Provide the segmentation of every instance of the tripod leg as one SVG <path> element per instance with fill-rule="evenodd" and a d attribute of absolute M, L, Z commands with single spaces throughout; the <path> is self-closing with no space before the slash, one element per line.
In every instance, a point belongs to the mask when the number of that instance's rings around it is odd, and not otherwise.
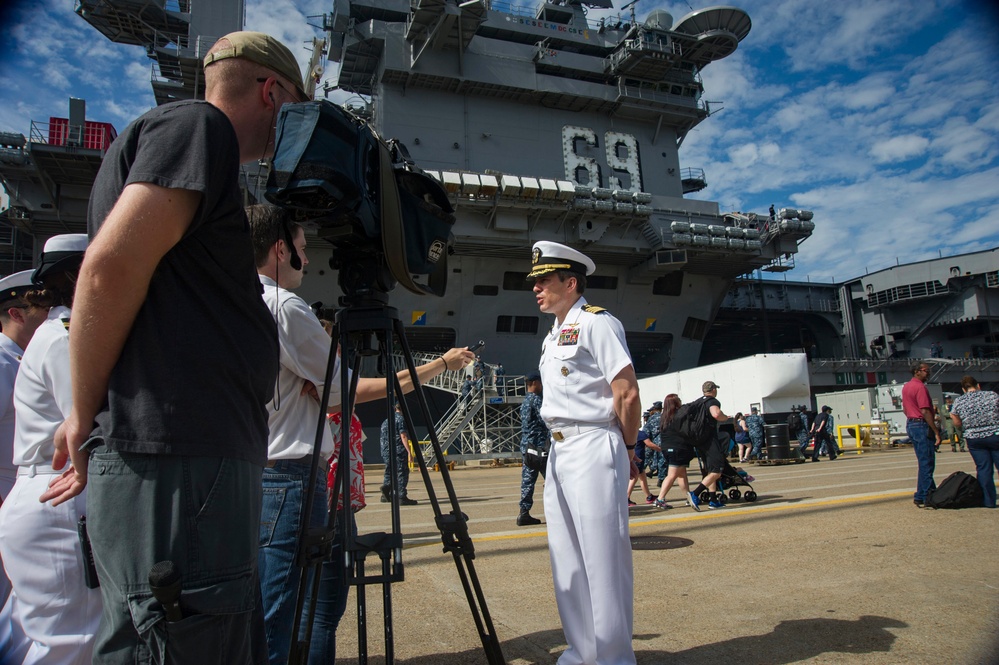
<path fill-rule="evenodd" d="M 366 595 L 365 591 L 366 587 L 363 583 L 356 586 L 357 600 L 357 619 L 358 641 L 358 659 L 359 665 L 367 665 L 368 659 L 367 631 L 366 608 Z M 356 561 L 356 569 L 358 577 L 363 578 L 364 574 L 364 557 L 358 557 Z"/>
<path fill-rule="evenodd" d="M 440 464 L 441 475 L 452 510 L 449 515 L 443 515 L 435 493 L 424 456 L 418 455 L 417 460 L 434 512 L 437 525 L 441 531 L 445 551 L 451 551 L 489 665 L 505 665 L 505 661 L 473 563 L 474 548 L 467 529 L 467 521 L 460 508 L 455 490 L 446 464 Z M 401 321 L 397 317 L 393 322 L 395 335 L 401 346 L 424 422 L 428 423 L 430 440 L 436 457 L 440 460 L 444 459 L 438 436 L 434 429 L 426 397 L 419 382 L 414 362 Z M 416 441 L 415 430 L 406 401 L 400 401 L 409 436 Z"/>
<path fill-rule="evenodd" d="M 386 659 L 386 665 L 393 665 L 394 661 L 394 639 L 391 590 L 391 582 L 387 580 L 382 583 L 384 618 L 384 628 Z M 384 576 L 388 577 L 391 571 L 391 564 L 388 556 L 382 556 L 382 571 Z"/>

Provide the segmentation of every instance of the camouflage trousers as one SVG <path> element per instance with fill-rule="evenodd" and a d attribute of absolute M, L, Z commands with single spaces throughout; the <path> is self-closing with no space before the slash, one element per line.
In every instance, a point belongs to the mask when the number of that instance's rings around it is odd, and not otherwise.
<path fill-rule="evenodd" d="M 520 503 L 520 510 L 522 513 L 530 511 L 533 506 L 534 501 L 533 496 L 539 471 L 529 468 L 525 462 L 522 468 L 521 498 Z M 545 477 L 543 470 L 540 474 Z"/>
<path fill-rule="evenodd" d="M 394 447 L 394 451 L 396 459 L 396 471 L 397 491 L 400 498 L 407 497 L 407 488 L 409 475 L 408 455 L 403 445 L 399 444 Z M 382 485 L 382 492 L 386 494 L 390 493 L 391 483 L 391 470 L 389 456 L 388 443 L 381 444 L 381 454 L 385 466 Z"/>
<path fill-rule="evenodd" d="M 799 442 L 802 455 L 807 457 L 805 450 L 809 444 L 810 440 L 809 433 L 804 429 L 799 431 L 797 437 Z"/>

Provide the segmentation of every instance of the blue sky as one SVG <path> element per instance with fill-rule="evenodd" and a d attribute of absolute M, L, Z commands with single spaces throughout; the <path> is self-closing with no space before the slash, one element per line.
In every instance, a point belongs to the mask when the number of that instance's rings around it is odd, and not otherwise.
<path fill-rule="evenodd" d="M 814 210 L 817 231 L 802 247 L 788 280 L 841 280 L 895 264 L 999 246 L 999 18 L 982 3 L 963 0 L 739 0 L 705 4 L 641 1 L 637 6 L 639 20 L 652 9 L 667 8 L 677 21 L 692 9 L 730 3 L 748 11 L 754 26 L 735 54 L 704 69 L 705 98 L 722 109 L 689 134 L 681 151 L 681 165 L 704 168 L 710 186 L 696 197 L 720 202 L 721 209 L 765 212 L 770 204 Z M 4 3 L 0 16 L 0 131 L 28 132 L 30 121 L 67 114 L 69 96 L 87 98 L 89 119 L 112 122 L 119 130 L 154 104 L 149 81 L 151 65 L 141 48 L 113 45 L 73 13 L 73 0 Z M 246 28 L 269 32 L 295 48 L 303 66 L 309 56 L 304 44 L 319 33 L 308 25 L 305 17 L 331 11 L 331 1 L 246 0 Z M 591 18 L 617 12 L 592 10 Z"/>

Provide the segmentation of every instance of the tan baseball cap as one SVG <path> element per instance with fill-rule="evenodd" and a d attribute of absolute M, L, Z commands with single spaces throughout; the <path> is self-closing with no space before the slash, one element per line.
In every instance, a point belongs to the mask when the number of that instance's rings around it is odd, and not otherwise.
<path fill-rule="evenodd" d="M 309 99 L 304 88 L 299 64 L 289 49 L 276 39 L 266 34 L 252 31 L 238 31 L 226 35 L 218 41 L 227 40 L 231 47 L 212 50 L 204 59 L 204 67 L 227 58 L 244 58 L 260 65 L 280 75 L 292 83 L 302 100 Z"/>

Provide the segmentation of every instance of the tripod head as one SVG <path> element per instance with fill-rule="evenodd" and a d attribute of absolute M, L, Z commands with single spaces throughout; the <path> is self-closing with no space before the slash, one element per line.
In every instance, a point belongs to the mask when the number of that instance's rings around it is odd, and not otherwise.
<path fill-rule="evenodd" d="M 339 300 L 339 305 L 344 308 L 359 307 L 363 308 L 376 307 L 385 307 L 388 303 L 388 292 L 396 285 L 396 281 L 392 275 L 391 271 L 383 260 L 380 253 L 373 255 L 361 255 L 345 252 L 337 252 L 332 255 L 329 261 L 331 268 L 338 271 L 338 283 L 344 295 Z"/>

